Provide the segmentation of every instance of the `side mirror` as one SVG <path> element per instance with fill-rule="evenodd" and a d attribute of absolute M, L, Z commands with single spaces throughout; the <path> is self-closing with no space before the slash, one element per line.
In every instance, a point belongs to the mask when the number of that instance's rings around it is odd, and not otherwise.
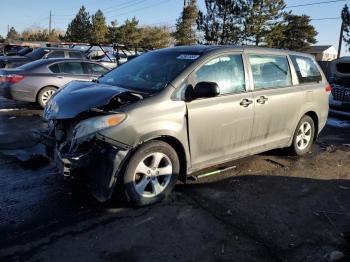
<path fill-rule="evenodd" d="M 220 90 L 218 85 L 214 82 L 201 82 L 197 83 L 193 90 L 193 96 L 194 99 L 199 98 L 209 98 L 217 96 L 220 94 Z"/>

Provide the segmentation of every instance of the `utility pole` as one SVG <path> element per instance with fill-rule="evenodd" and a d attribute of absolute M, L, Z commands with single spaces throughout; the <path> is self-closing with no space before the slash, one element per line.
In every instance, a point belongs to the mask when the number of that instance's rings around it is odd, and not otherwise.
<path fill-rule="evenodd" d="M 52 19 L 52 14 L 50 9 L 49 22 L 49 36 L 51 33 Z"/>
<path fill-rule="evenodd" d="M 344 28 L 344 21 L 342 21 L 341 26 L 339 41 L 338 50 L 337 58 L 340 58 L 341 51 L 342 45 L 343 36 Z"/>
<path fill-rule="evenodd" d="M 9 33 L 10 29 L 9 24 L 7 26 L 7 35 Z"/>

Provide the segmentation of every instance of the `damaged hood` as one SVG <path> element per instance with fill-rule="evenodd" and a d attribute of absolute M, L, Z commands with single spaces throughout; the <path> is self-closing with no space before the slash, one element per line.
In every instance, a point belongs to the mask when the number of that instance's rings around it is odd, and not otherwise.
<path fill-rule="evenodd" d="M 57 119 L 68 119 L 76 117 L 78 114 L 93 108 L 104 106 L 106 105 L 116 96 L 123 93 L 129 92 L 131 91 L 120 87 L 103 84 L 101 84 L 94 82 L 72 81 L 63 88 L 57 91 L 47 104 L 45 108 L 43 116 L 48 120 Z"/>

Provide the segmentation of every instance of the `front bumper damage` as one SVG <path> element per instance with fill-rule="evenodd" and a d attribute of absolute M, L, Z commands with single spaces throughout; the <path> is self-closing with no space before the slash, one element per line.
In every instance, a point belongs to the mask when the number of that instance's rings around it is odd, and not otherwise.
<path fill-rule="evenodd" d="M 118 178 L 121 172 L 125 162 L 130 152 L 130 147 L 127 146 L 107 138 L 101 135 L 97 134 L 95 139 L 91 143 L 92 146 L 87 151 L 62 154 L 56 147 L 54 147 L 53 160 L 60 173 L 66 178 L 75 178 L 83 180 L 87 185 L 92 193 L 99 202 L 104 202 L 111 198 Z M 52 146 L 52 142 L 50 142 L 48 136 L 42 134 L 42 142 L 48 147 Z"/>

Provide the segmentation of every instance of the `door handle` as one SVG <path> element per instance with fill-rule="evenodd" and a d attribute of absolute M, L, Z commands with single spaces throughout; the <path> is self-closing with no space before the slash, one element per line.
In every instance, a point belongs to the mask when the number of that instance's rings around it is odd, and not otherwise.
<path fill-rule="evenodd" d="M 260 96 L 257 100 L 257 102 L 261 104 L 265 104 L 268 100 L 268 98 L 264 96 Z"/>
<path fill-rule="evenodd" d="M 240 105 L 244 107 L 248 107 L 249 105 L 253 103 L 253 101 L 248 99 L 242 99 L 240 103 Z"/>
<path fill-rule="evenodd" d="M 56 76 L 56 78 L 63 79 L 65 77 L 61 76 Z"/>

